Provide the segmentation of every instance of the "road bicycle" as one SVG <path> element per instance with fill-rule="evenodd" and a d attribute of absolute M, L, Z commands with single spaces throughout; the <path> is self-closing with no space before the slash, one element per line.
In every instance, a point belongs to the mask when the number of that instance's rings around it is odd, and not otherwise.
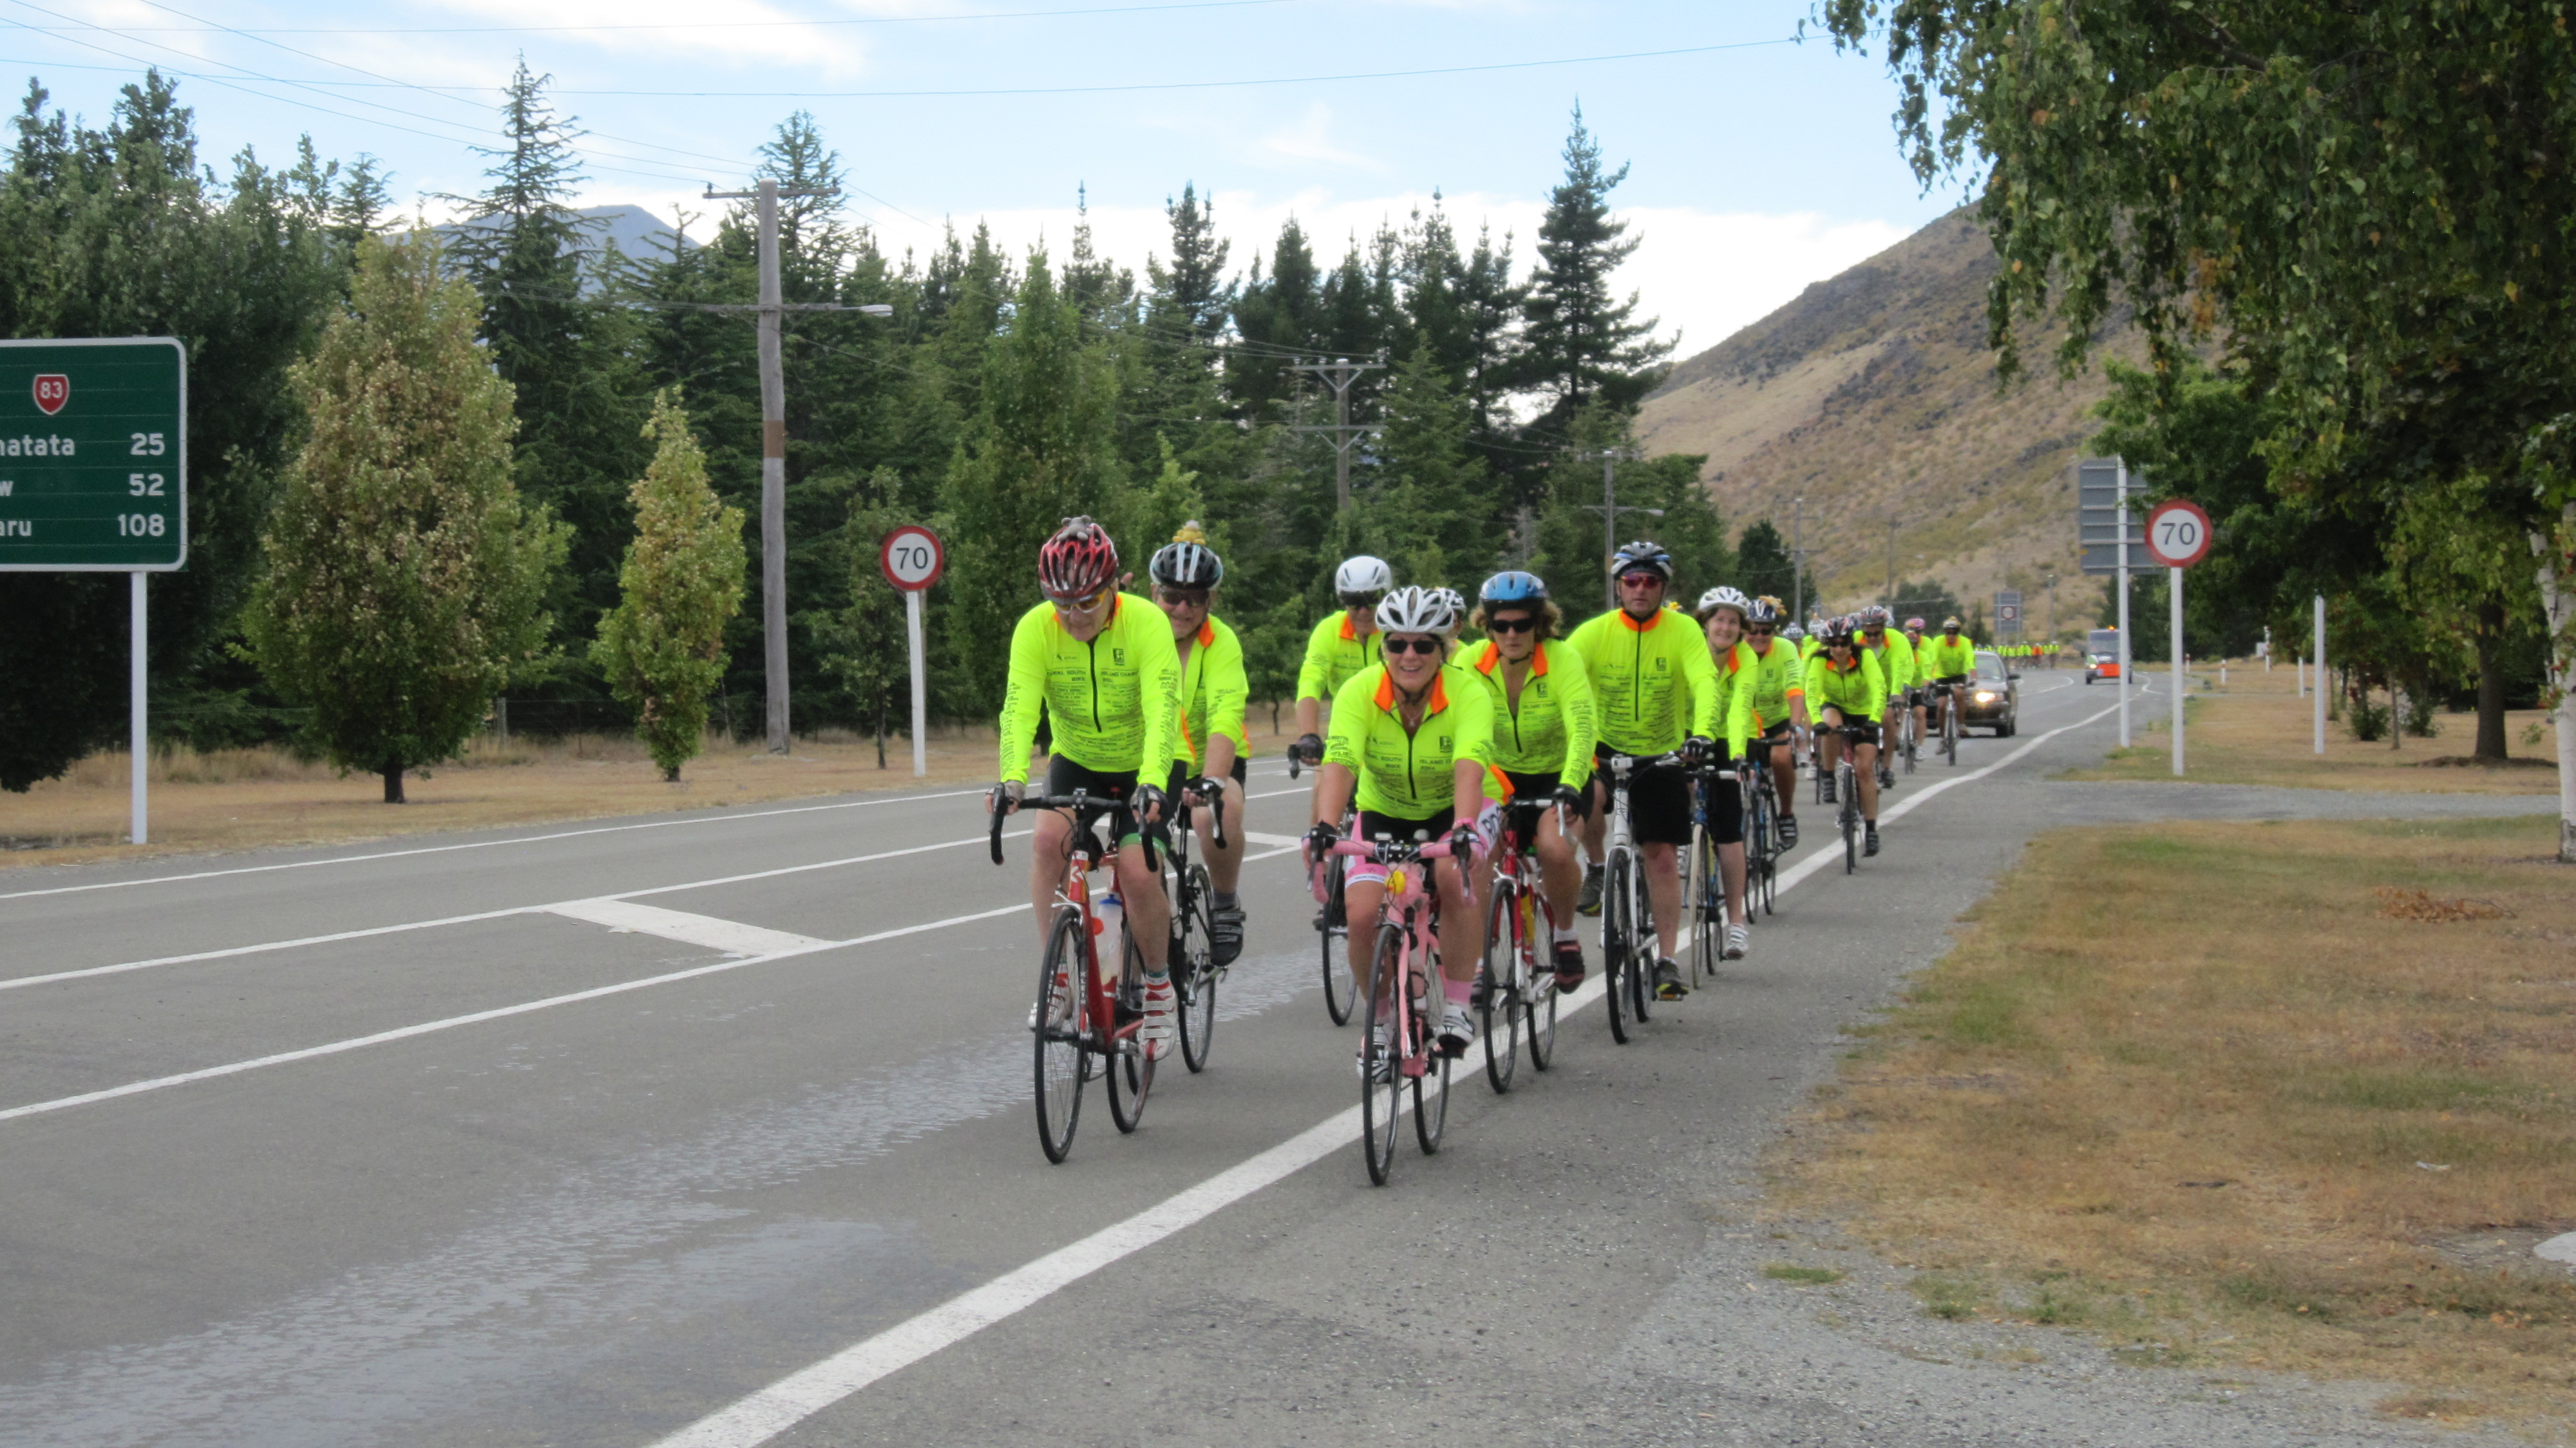
<path fill-rule="evenodd" d="M 1768 777 L 1770 766 L 1762 755 L 1750 752 L 1739 764 L 1740 788 L 1744 792 L 1747 879 L 1746 892 L 1748 921 L 1752 920 L 1757 903 L 1763 916 L 1775 914 L 1778 857 L 1784 852 L 1778 834 L 1776 797 Z"/>
<path fill-rule="evenodd" d="M 1319 907 L 1313 923 L 1318 934 L 1325 1001 L 1330 1021 L 1337 1027 L 1347 1025 L 1353 1010 L 1355 989 L 1345 965 L 1346 950 L 1336 946 L 1348 937 L 1347 905 L 1343 895 L 1348 867 L 1340 856 L 1333 856 L 1311 866 L 1311 886 Z M 1356 820 L 1355 810 L 1346 808 L 1338 828 L 1347 837 Z M 1293 782 L 1302 772 L 1302 759 L 1292 748 L 1288 768 Z"/>
<path fill-rule="evenodd" d="M 1332 845 L 1333 857 L 1368 859 L 1391 866 L 1371 960 L 1360 1062 L 1364 1154 L 1372 1184 L 1383 1186 L 1390 1178 L 1404 1093 L 1411 1091 L 1416 1140 L 1425 1156 L 1437 1152 L 1443 1136 L 1451 1058 L 1437 1046 L 1436 1034 L 1444 1001 L 1437 944 L 1436 890 L 1426 888 L 1433 861 L 1450 857 L 1448 844 L 1385 840 L 1363 843 L 1344 840 Z"/>
<path fill-rule="evenodd" d="M 1678 752 L 1651 758 L 1614 753 L 1602 758 L 1610 788 L 1605 838 L 1601 928 L 1605 991 L 1613 1040 L 1623 1045 L 1630 1041 L 1632 1028 L 1649 1020 L 1654 989 L 1653 981 L 1655 924 L 1641 859 L 1633 841 L 1630 806 L 1631 775 L 1637 770 L 1681 766 L 1686 762 Z"/>
<path fill-rule="evenodd" d="M 1940 750 L 1947 764 L 1955 767 L 1957 760 L 1957 748 L 1959 733 L 1959 723 L 1956 686 L 1940 684 L 1937 688 L 1940 699 Z"/>
<path fill-rule="evenodd" d="M 1191 782 L 1170 802 L 1175 814 L 1163 856 L 1167 895 L 1172 905 L 1169 970 L 1176 996 L 1181 1057 L 1190 1074 L 1205 1070 L 1215 1025 L 1217 986 L 1228 968 L 1214 963 L 1212 939 L 1212 886 L 1205 866 L 1190 860 L 1194 838 L 1192 796 L 1201 794 L 1214 822 L 1213 845 L 1221 851 L 1226 845 L 1221 804 L 1225 786 L 1221 780 L 1210 778 Z"/>
<path fill-rule="evenodd" d="M 1917 769 L 1921 731 L 1921 724 L 1910 701 L 1901 701 L 1899 707 L 1900 720 L 1902 728 L 1901 749 L 1903 772 L 1912 775 Z"/>
<path fill-rule="evenodd" d="M 1846 724 L 1833 727 L 1842 739 L 1835 767 L 1835 783 L 1838 802 L 1838 825 L 1845 848 L 1847 874 L 1854 873 L 1857 865 L 1862 818 L 1855 760 L 1856 745 L 1861 735 L 1856 727 Z"/>
<path fill-rule="evenodd" d="M 1031 1016 L 1035 1061 L 1035 1104 L 1042 1149 L 1051 1163 L 1061 1164 L 1070 1154 L 1085 1087 L 1094 1074 L 1105 1076 L 1112 1120 L 1123 1135 L 1139 1127 L 1156 1071 L 1137 1036 L 1141 1021 L 1143 961 L 1123 909 L 1117 947 L 1120 964 L 1114 987 L 1100 968 L 1099 944 L 1106 928 L 1096 912 L 1088 877 L 1099 864 L 1114 859 L 1115 849 L 1104 850 L 1094 828 L 1105 819 L 1115 827 L 1127 809 L 1124 802 L 1078 790 L 1068 795 L 1023 797 L 1017 809 L 1069 809 L 1074 821 L 1069 853 L 1043 953 L 1036 1005 Z M 990 851 L 994 865 L 1003 864 L 1002 827 L 1012 803 L 997 793 L 992 808 Z M 1149 869 L 1160 869 L 1150 834 L 1141 839 Z"/>
<path fill-rule="evenodd" d="M 1559 1008 L 1552 959 L 1558 923 L 1546 899 L 1534 845 L 1538 821 L 1552 808 L 1564 823 L 1563 805 L 1518 805 L 1506 809 L 1502 836 L 1495 854 L 1483 958 L 1477 981 L 1488 1083 L 1496 1093 L 1510 1091 L 1517 1065 L 1522 1030 L 1526 1030 L 1531 1062 L 1541 1072 L 1550 1068 Z"/>

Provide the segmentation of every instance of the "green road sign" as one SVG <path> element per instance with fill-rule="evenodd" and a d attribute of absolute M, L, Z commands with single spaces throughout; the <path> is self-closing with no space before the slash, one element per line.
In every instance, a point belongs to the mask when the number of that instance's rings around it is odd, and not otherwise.
<path fill-rule="evenodd" d="M 171 571 L 183 567 L 186 553 L 185 458 L 185 352 L 176 338 L 0 340 L 0 571 Z"/>

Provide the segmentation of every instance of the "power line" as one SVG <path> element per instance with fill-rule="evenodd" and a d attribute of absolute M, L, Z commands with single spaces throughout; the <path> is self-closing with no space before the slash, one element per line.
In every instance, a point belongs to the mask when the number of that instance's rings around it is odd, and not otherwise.
<path fill-rule="evenodd" d="M 238 30 L 201 21 L 209 29 L 245 35 L 406 35 L 636 32 L 808 28 L 966 22 L 1013 19 L 1075 17 L 1260 7 L 1296 3 L 1300 0 L 1192 0 L 1188 3 L 1115 6 L 1069 9 L 754 21 L 719 21 L 622 24 L 424 27 L 261 27 L 254 30 Z M 173 27 L 152 28 L 149 33 L 205 33 Z"/>

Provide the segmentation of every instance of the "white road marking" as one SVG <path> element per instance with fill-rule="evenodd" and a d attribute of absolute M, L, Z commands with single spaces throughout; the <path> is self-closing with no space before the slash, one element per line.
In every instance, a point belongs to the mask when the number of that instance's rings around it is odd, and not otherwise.
<path fill-rule="evenodd" d="M 1297 837 L 1276 835 L 1250 831 L 1245 831 L 1241 833 L 1247 842 L 1264 845 L 1283 846 L 1293 846 L 1301 842 Z"/>
<path fill-rule="evenodd" d="M 0 893 L 0 901 L 101 890 L 127 888 L 278 871 L 305 869 L 405 857 L 536 843 L 603 834 L 699 825 L 983 794 L 982 788 L 851 801 L 581 829 L 503 839 L 391 850 L 359 855 L 212 870 L 172 876 L 104 882 Z"/>
<path fill-rule="evenodd" d="M 1170 1198 L 760 1389 L 655 1443 L 652 1448 L 756 1448 L 827 1407 L 1050 1296 L 1067 1285 L 1167 1237 L 1351 1144 L 1361 1113 L 1355 1106 Z M 1882 813 L 1889 820 L 1947 789 L 1986 777 L 2058 735 L 2106 717 L 2115 707 L 2038 736 L 1985 767 L 1933 785 Z M 1579 1011 L 1601 996 L 1607 977 L 1595 972 L 1580 990 L 1560 1002 L 1560 1016 Z M 1777 888 L 1784 891 L 1810 877 L 1835 857 L 1821 850 L 1784 874 Z M 1684 925 L 1676 944 L 1689 940 L 1692 927 Z"/>
<path fill-rule="evenodd" d="M 619 897 L 603 897 L 549 906 L 548 913 L 606 926 L 618 932 L 643 933 L 736 955 L 776 954 L 820 946 L 825 943 L 815 938 L 712 917 L 639 904 Z"/>

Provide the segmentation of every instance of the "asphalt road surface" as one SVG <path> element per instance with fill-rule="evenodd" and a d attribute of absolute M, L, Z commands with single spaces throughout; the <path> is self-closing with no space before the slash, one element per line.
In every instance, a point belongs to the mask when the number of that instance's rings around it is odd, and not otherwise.
<path fill-rule="evenodd" d="M 1336 1443 L 1430 1431 L 1500 1442 L 2210 1442 L 2408 1438 L 2321 1397 L 2268 1388 L 2224 1399 L 2076 1371 L 1934 1368 L 1889 1335 L 1818 1327 L 1806 1303 L 1744 1282 L 1753 1155 L 1841 1050 L 1839 1029 L 1885 998 L 2039 828 L 2083 818 L 2354 811 L 2355 797 L 2040 783 L 2111 743 L 2110 695 L 2043 672 L 2027 679 L 2020 739 L 1967 741 L 1955 768 L 1929 762 L 1889 798 L 1885 853 L 1846 879 L 1826 810 L 1805 808 L 1807 845 L 1750 958 L 1616 1047 L 1596 1001 L 1565 1017 L 1556 1068 L 1500 1097 L 1462 1068 L 1439 1155 L 1404 1146 L 1390 1188 L 1368 1187 L 1356 1141 L 1355 1030 L 1328 1023 L 1296 836 L 1308 793 L 1266 760 L 1252 778 L 1248 949 L 1225 982 L 1211 1070 L 1164 1068 L 1141 1132 L 1120 1137 L 1094 1088 L 1068 1165 L 1045 1163 L 1032 1124 L 1027 1014 L 1037 974 L 1022 839 L 992 868 L 976 793 L 881 796 L 477 836 L 0 874 L 0 1444 L 417 1445 Z M 2531 812 L 2529 801 L 2451 800 L 2367 808 Z"/>

